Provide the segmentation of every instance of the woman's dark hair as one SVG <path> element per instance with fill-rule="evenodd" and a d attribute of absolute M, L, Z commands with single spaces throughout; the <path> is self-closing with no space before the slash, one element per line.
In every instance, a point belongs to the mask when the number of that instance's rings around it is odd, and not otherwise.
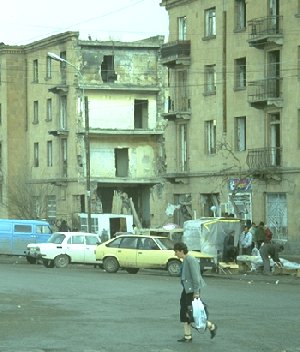
<path fill-rule="evenodd" d="M 188 253 L 188 249 L 185 243 L 182 242 L 178 242 L 174 244 L 174 251 L 183 251 L 184 254 L 187 254 Z"/>

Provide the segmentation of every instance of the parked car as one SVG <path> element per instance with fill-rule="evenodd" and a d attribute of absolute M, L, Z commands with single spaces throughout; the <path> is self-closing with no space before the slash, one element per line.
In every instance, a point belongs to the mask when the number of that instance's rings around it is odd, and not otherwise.
<path fill-rule="evenodd" d="M 47 243 L 35 243 L 27 245 L 27 256 L 34 257 L 38 260 L 41 260 L 46 267 L 51 268 L 56 267 L 61 268 L 66 267 L 70 263 L 96 264 L 95 251 L 97 244 L 101 243 L 100 237 L 96 234 L 80 232 L 56 232 L 52 234 Z"/>
<path fill-rule="evenodd" d="M 129 235 L 121 235 L 97 246 L 96 249 L 96 259 L 101 266 L 109 273 L 113 273 L 117 272 L 119 268 L 123 268 L 129 273 L 135 274 L 141 269 L 145 268 L 154 269 L 163 269 L 168 271 L 171 276 L 178 276 L 180 273 L 181 261 L 175 256 L 173 248 L 175 244 L 170 239 L 162 236 L 133 235 L 127 234 Z M 212 268 L 215 266 L 213 257 L 204 253 L 196 251 L 189 251 L 190 254 L 199 259 L 201 271 L 208 267 Z"/>
<path fill-rule="evenodd" d="M 47 242 L 53 231 L 47 221 L 39 220 L 8 219 L 0 219 L 0 254 L 11 255 L 24 255 L 24 251 L 28 243 L 36 243 Z M 31 258 L 26 258 L 30 262 Z"/>

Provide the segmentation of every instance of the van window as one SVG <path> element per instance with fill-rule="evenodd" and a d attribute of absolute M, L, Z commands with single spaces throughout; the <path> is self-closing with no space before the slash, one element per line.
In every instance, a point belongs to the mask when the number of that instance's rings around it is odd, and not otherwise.
<path fill-rule="evenodd" d="M 32 226 L 28 225 L 15 225 L 14 228 L 14 232 L 20 232 L 25 233 L 23 232 L 28 233 L 32 233 Z"/>
<path fill-rule="evenodd" d="M 47 234 L 51 233 L 51 230 L 49 226 L 45 225 L 37 225 L 36 228 L 36 233 L 40 233 Z"/>

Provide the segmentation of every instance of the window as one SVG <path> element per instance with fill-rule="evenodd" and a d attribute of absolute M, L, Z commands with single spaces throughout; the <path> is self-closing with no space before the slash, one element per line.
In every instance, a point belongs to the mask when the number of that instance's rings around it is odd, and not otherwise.
<path fill-rule="evenodd" d="M 84 236 L 82 235 L 74 235 L 76 236 L 72 236 L 68 241 L 69 244 L 71 242 L 69 242 L 70 240 L 71 239 L 72 244 L 78 244 L 83 245 L 84 243 Z"/>
<path fill-rule="evenodd" d="M 183 16 L 178 18 L 178 40 L 186 41 L 186 16 Z"/>
<path fill-rule="evenodd" d="M 34 167 L 38 167 L 39 165 L 39 143 L 34 143 Z"/>
<path fill-rule="evenodd" d="M 215 8 L 211 8 L 205 11 L 205 37 L 215 37 L 216 35 L 216 8 L 214 7 Z"/>
<path fill-rule="evenodd" d="M 52 61 L 51 57 L 47 56 L 46 63 L 47 70 L 46 73 L 46 78 L 48 79 L 52 77 Z"/>
<path fill-rule="evenodd" d="M 237 151 L 245 151 L 246 149 L 246 117 L 244 116 L 242 117 L 236 117 L 235 120 L 235 146 Z"/>
<path fill-rule="evenodd" d="M 246 58 L 235 59 L 235 66 L 234 64 L 235 70 L 235 89 L 245 89 L 246 87 Z"/>
<path fill-rule="evenodd" d="M 208 120 L 210 121 L 205 121 L 205 134 L 206 150 L 207 154 L 215 154 L 216 152 L 216 120 Z"/>
<path fill-rule="evenodd" d="M 86 235 L 85 238 L 86 244 L 89 245 L 98 245 L 96 244 L 100 242 L 99 241 L 96 236 L 90 236 Z"/>
<path fill-rule="evenodd" d="M 67 65 L 66 62 L 62 61 L 60 61 L 60 73 L 62 82 L 65 82 L 66 80 L 66 69 Z M 59 55 L 62 59 L 66 60 L 66 53 L 65 51 L 61 51 Z"/>
<path fill-rule="evenodd" d="M 62 161 L 62 171 L 63 177 L 67 177 L 67 140 L 68 139 L 64 138 L 62 140 L 61 138 L 61 143 Z"/>
<path fill-rule="evenodd" d="M 115 149 L 115 163 L 116 177 L 127 177 L 128 175 L 129 160 L 128 155 L 128 148 L 121 148 L 119 149 Z"/>
<path fill-rule="evenodd" d="M 63 96 L 60 96 L 60 129 L 62 130 L 66 130 L 67 128 L 67 97 L 65 95 L 61 95 Z"/>
<path fill-rule="evenodd" d="M 48 141 L 47 144 L 47 165 L 48 167 L 52 167 L 53 165 L 53 156 L 52 145 L 52 141 Z"/>
<path fill-rule="evenodd" d="M 101 75 L 103 82 L 113 82 L 117 79 L 117 75 L 115 74 L 114 67 L 114 56 L 112 55 L 105 55 L 104 54 L 103 59 L 101 66 Z"/>
<path fill-rule="evenodd" d="M 214 65 L 208 65 L 204 67 L 205 81 L 205 87 L 204 85 L 205 93 L 206 95 L 215 94 L 216 94 L 216 66 Z"/>
<path fill-rule="evenodd" d="M 56 218 L 56 196 L 54 195 L 48 195 L 46 201 L 47 199 L 47 215 L 48 219 L 53 220 Z"/>
<path fill-rule="evenodd" d="M 34 111 L 33 116 L 33 122 L 34 124 L 38 124 L 39 120 L 39 110 L 38 101 L 34 101 L 34 105 L 33 110 L 34 110 L 33 113 Z"/>
<path fill-rule="evenodd" d="M 33 61 L 33 82 L 37 83 L 38 81 L 38 61 L 37 59 Z"/>
<path fill-rule="evenodd" d="M 134 100 L 134 128 L 137 129 L 144 129 L 148 128 L 148 100 Z"/>
<path fill-rule="evenodd" d="M 268 135 L 269 133 L 269 151 L 267 160 L 270 166 L 281 166 L 281 121 L 280 114 L 279 112 L 275 112 L 273 113 L 268 114 L 269 128 Z"/>
<path fill-rule="evenodd" d="M 187 70 L 176 70 L 175 77 L 176 81 L 175 82 L 175 111 L 179 111 L 183 112 L 190 111 L 190 101 L 189 96 L 188 83 Z"/>
<path fill-rule="evenodd" d="M 134 237 L 130 238 L 129 237 L 127 238 L 122 238 L 121 241 L 119 248 L 135 249 L 137 248 L 137 244 L 138 238 Z"/>
<path fill-rule="evenodd" d="M 179 124 L 178 127 L 179 148 L 178 152 L 179 154 L 179 168 L 180 172 L 186 172 L 187 170 L 187 125 L 185 124 Z"/>
<path fill-rule="evenodd" d="M 46 121 L 52 121 L 52 99 L 50 98 L 48 99 L 47 100 L 47 114 Z"/>
<path fill-rule="evenodd" d="M 14 232 L 23 233 L 30 233 L 34 232 L 32 230 L 32 226 L 30 225 L 15 225 L 14 228 Z"/>
<path fill-rule="evenodd" d="M 246 1 L 244 0 L 235 0 L 235 30 L 240 31 L 238 30 L 242 30 L 246 28 Z"/>
<path fill-rule="evenodd" d="M 174 194 L 174 202 L 178 207 L 175 209 L 174 214 L 174 219 L 175 223 L 179 225 L 181 227 L 183 227 L 184 222 L 187 220 L 191 220 L 192 218 L 193 213 L 192 208 L 193 210 L 192 203 L 192 197 L 191 193 L 185 193 L 183 194 Z"/>

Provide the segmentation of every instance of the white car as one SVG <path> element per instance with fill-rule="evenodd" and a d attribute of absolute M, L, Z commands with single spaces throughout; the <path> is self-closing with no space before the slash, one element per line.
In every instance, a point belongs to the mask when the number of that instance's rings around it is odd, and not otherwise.
<path fill-rule="evenodd" d="M 28 257 L 35 258 L 42 261 L 45 267 L 51 268 L 56 267 L 61 268 L 65 267 L 70 263 L 97 264 L 95 253 L 96 246 L 101 243 L 100 237 L 96 234 L 81 232 L 56 232 L 52 234 L 47 243 L 36 243 L 28 244 L 26 256 Z"/>

